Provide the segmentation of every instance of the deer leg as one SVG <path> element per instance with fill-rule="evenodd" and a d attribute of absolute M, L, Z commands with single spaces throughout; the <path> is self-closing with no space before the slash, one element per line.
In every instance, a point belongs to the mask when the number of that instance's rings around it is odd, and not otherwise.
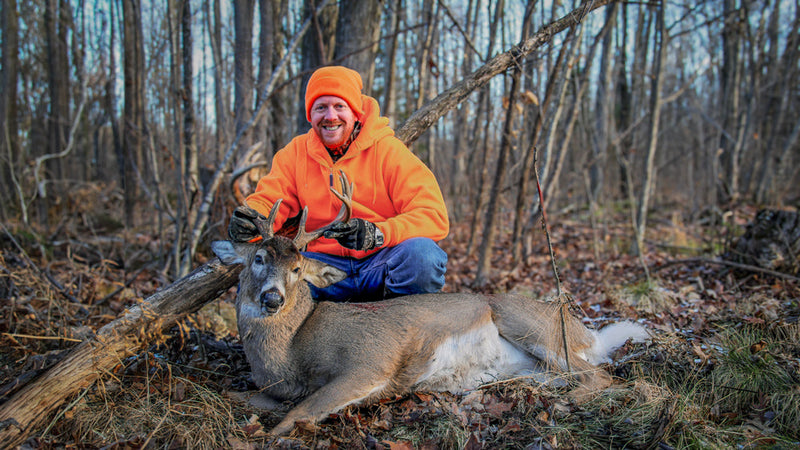
<path fill-rule="evenodd" d="M 492 302 L 493 318 L 502 336 L 515 345 L 539 359 L 552 370 L 561 371 L 569 370 L 570 374 L 580 383 L 580 393 L 576 391 L 576 397 L 586 397 L 588 393 L 595 392 L 610 385 L 612 379 L 605 371 L 591 364 L 579 355 L 594 344 L 594 337 L 583 324 L 566 311 L 561 315 L 559 309 L 560 305 L 553 303 L 546 303 L 519 296 L 505 296 Z"/>
<path fill-rule="evenodd" d="M 311 394 L 290 410 L 283 420 L 269 432 L 276 436 L 287 435 L 294 427 L 297 421 L 307 421 L 311 423 L 315 423 L 327 417 L 327 415 L 338 411 L 349 405 L 359 403 L 368 398 L 378 395 L 386 390 L 389 384 L 388 380 L 382 379 L 374 374 L 362 374 L 351 376 L 338 377 Z M 366 384 L 367 380 L 376 380 Z"/>
<path fill-rule="evenodd" d="M 263 392 L 257 392 L 248 399 L 248 403 L 252 406 L 261 409 L 273 411 L 281 411 L 287 409 L 287 405 L 279 401 L 274 398 Z"/>

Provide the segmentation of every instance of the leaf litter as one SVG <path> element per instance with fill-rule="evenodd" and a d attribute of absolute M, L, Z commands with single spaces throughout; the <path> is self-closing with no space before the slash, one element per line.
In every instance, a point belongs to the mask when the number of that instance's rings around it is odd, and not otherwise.
<path fill-rule="evenodd" d="M 582 222 L 563 218 L 551 226 L 563 285 L 577 302 L 587 326 L 598 327 L 621 318 L 641 321 L 655 333 L 651 343 L 625 345 L 604 369 L 616 377 L 616 385 L 583 404 L 570 402 L 565 386 L 544 385 L 527 378 L 497 382 L 464 394 L 420 392 L 342 411 L 317 424 L 299 424 L 289 438 L 276 439 L 267 433 L 285 413 L 254 408 L 246 400 L 256 391 L 236 331 L 232 291 L 192 315 L 146 349 L 126 359 L 96 383 L 66 402 L 45 428 L 34 433 L 24 446 L 28 448 L 236 448 L 393 449 L 574 448 L 793 447 L 800 441 L 800 287 L 797 282 L 758 274 L 738 275 L 721 266 L 699 262 L 677 263 L 688 251 L 692 256 L 709 254 L 716 230 L 695 226 L 678 233 L 667 223 L 656 224 L 648 236 L 653 243 L 644 258 L 655 278 L 645 282 L 638 258 L 628 254 L 630 235 L 626 227 L 606 224 L 601 237 Z M 72 249 L 70 242 L 81 242 L 79 233 L 44 254 L 33 236 L 11 231 L 26 252 L 0 236 L 0 328 L 0 402 L 60 360 L 66 351 L 128 308 L 168 283 L 157 268 L 143 264 L 134 272 L 123 270 L 118 260 L 126 254 L 137 260 L 158 246 L 144 234 L 131 241 L 142 248 L 119 250 L 114 239 L 90 241 L 112 246 Z M 544 245 L 535 246 L 522 265 L 511 261 L 510 243 L 501 238 L 493 251 L 494 274 L 482 292 L 514 291 L 536 296 L 553 296 L 555 285 Z M 446 292 L 469 292 L 476 262 L 465 252 L 469 231 L 457 224 L 442 246 L 450 254 Z M 680 235 L 680 249 L 668 244 Z"/>

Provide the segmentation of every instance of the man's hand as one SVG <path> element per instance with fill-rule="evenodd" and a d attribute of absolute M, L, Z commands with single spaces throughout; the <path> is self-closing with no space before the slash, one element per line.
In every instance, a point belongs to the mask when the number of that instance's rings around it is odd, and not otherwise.
<path fill-rule="evenodd" d="M 248 242 L 261 235 L 255 224 L 255 219 L 261 217 L 263 221 L 264 216 L 257 211 L 247 206 L 239 206 L 234 211 L 229 222 L 228 235 L 233 242 Z"/>
<path fill-rule="evenodd" d="M 349 249 L 363 251 L 371 250 L 383 244 L 383 235 L 376 225 L 363 219 L 355 218 L 346 223 L 339 223 L 335 224 L 328 230 L 323 233 L 324 237 L 337 240 L 340 245 Z"/>

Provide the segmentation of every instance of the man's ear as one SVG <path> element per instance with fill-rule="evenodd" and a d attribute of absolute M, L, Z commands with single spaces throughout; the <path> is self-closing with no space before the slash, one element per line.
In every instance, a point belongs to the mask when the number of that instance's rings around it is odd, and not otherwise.
<path fill-rule="evenodd" d="M 236 252 L 235 246 L 231 241 L 225 240 L 223 241 L 214 241 L 211 245 L 211 249 L 224 265 L 229 265 L 242 264 L 245 262 L 243 257 Z"/>
<path fill-rule="evenodd" d="M 319 288 L 324 288 L 343 280 L 347 277 L 346 273 L 334 267 L 314 259 L 308 258 L 304 258 L 304 277 L 306 281 Z"/>

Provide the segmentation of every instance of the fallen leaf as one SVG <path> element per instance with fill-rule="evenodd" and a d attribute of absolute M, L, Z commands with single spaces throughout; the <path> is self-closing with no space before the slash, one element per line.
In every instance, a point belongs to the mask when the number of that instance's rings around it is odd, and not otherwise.
<path fill-rule="evenodd" d="M 414 450 L 414 448 L 409 441 L 404 441 L 398 442 L 385 440 L 380 443 L 387 445 L 390 450 Z"/>

